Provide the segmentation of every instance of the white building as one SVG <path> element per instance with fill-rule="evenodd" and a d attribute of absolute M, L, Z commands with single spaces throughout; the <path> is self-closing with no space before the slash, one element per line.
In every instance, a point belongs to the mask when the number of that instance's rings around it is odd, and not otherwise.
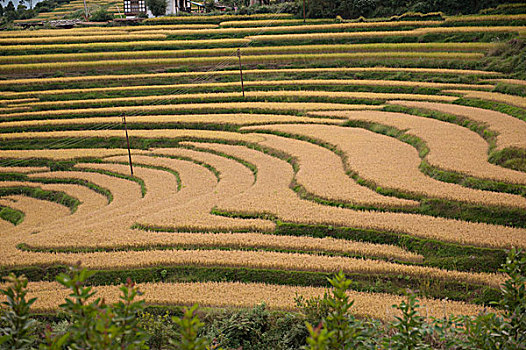
<path fill-rule="evenodd" d="M 150 11 L 146 7 L 145 0 L 124 0 L 124 11 L 127 16 L 136 16 L 140 13 L 146 12 L 149 18 L 153 16 Z M 166 15 L 175 15 L 181 12 L 191 12 L 191 4 L 190 0 L 166 0 L 167 4 Z"/>
<path fill-rule="evenodd" d="M 167 0 L 168 4 L 166 14 L 178 14 L 181 12 L 190 12 L 191 8 L 191 5 L 190 0 Z"/>

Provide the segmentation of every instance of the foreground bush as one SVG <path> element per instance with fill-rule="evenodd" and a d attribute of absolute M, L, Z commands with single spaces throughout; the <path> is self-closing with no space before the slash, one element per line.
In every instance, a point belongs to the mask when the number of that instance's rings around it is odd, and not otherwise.
<path fill-rule="evenodd" d="M 398 349 L 402 350 L 423 349 L 480 349 L 497 350 L 526 349 L 526 254 L 519 250 L 511 250 L 505 263 L 500 271 L 508 275 L 509 279 L 501 286 L 501 299 L 493 304 L 502 312 L 501 314 L 485 313 L 475 317 L 462 316 L 439 319 L 432 318 L 429 323 L 419 312 L 420 306 L 415 295 L 410 293 L 407 300 L 393 307 L 398 310 L 399 314 L 392 323 L 381 326 L 377 323 L 369 323 L 354 318 L 351 313 L 352 302 L 345 293 L 350 283 L 341 272 L 329 281 L 334 288 L 332 296 L 327 295 L 321 300 L 311 300 L 303 303 L 312 313 L 312 309 L 320 311 L 318 315 L 325 314 L 319 325 L 314 328 L 308 321 L 306 325 L 310 334 L 307 340 L 309 350 L 349 349 Z"/>

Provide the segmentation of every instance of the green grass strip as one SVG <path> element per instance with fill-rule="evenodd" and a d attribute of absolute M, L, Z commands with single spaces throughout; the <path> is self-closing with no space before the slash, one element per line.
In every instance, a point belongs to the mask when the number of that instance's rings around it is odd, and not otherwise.
<path fill-rule="evenodd" d="M 21 223 L 24 219 L 25 215 L 22 211 L 6 206 L 0 206 L 0 219 L 7 221 L 11 223 L 16 226 L 17 225 Z"/>

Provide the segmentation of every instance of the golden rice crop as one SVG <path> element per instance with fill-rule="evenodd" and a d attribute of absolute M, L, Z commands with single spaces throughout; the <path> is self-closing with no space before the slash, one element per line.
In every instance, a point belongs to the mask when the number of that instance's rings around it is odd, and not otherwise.
<path fill-rule="evenodd" d="M 307 142 L 270 135 L 265 135 L 265 140 L 259 144 L 279 150 L 296 158 L 299 166 L 299 170 L 296 176 L 298 183 L 304 186 L 307 192 L 326 199 L 347 202 L 359 205 L 392 206 L 417 206 L 419 203 L 415 201 L 400 199 L 395 197 L 389 197 L 381 195 L 374 191 L 353 181 L 345 172 L 340 157 L 325 148 L 311 144 Z"/>
<path fill-rule="evenodd" d="M 243 86 L 296 86 L 300 85 L 309 86 L 388 86 L 419 87 L 443 89 L 451 88 L 476 89 L 493 89 L 494 85 L 461 84 L 451 83 L 417 82 L 413 81 L 391 80 L 371 80 L 363 79 L 359 80 L 349 79 L 309 79 L 307 80 L 263 80 L 245 81 Z M 36 98 L 21 98 L 19 97 L 40 96 L 66 94 L 83 94 L 93 92 L 123 92 L 127 91 L 136 92 L 142 92 L 152 90 L 168 90 L 204 88 L 223 88 L 227 87 L 240 86 L 240 82 L 223 82 L 219 83 L 176 84 L 154 85 L 138 85 L 118 87 L 83 88 L 77 89 L 35 90 L 20 92 L 5 92 L 3 97 L 10 98 L 17 97 L 21 99 L 0 101 L 0 103 L 5 102 L 18 101 L 19 103 L 40 101 Z"/>
<path fill-rule="evenodd" d="M 225 35 L 230 34 L 243 34 L 248 35 L 252 34 L 271 33 L 273 32 L 282 34 L 283 33 L 314 32 L 321 31 L 319 32 L 333 31 L 337 32 L 362 28 L 381 28 L 386 27 L 390 28 L 397 27 L 418 26 L 418 27 L 441 24 L 443 22 L 435 21 L 406 21 L 402 22 L 373 22 L 351 23 L 310 24 L 292 26 L 288 25 L 282 26 L 272 26 L 266 25 L 259 27 L 225 27 L 214 29 L 208 29 L 200 30 L 198 34 L 203 35 L 216 35 L 221 34 Z M 165 34 L 184 36 L 196 35 L 195 31 L 185 30 L 177 30 Z"/>
<path fill-rule="evenodd" d="M 473 98 L 499 102 L 507 104 L 516 106 L 522 108 L 526 108 L 526 97 L 505 94 L 492 92 L 475 91 L 459 90 L 451 90 L 446 92 L 448 92 L 461 94 L 468 98 Z"/>
<path fill-rule="evenodd" d="M 427 110 L 433 110 L 445 113 L 459 116 L 487 125 L 489 129 L 497 132 L 497 148 L 502 149 L 511 147 L 522 148 L 526 148 L 526 126 L 523 121 L 504 113 L 479 108 L 448 104 L 444 104 L 428 102 L 406 101 L 389 101 L 389 104 L 393 104 L 400 105 L 412 108 L 419 108 Z M 506 171 L 503 167 L 501 171 Z"/>
<path fill-rule="evenodd" d="M 172 174 L 167 173 L 159 175 L 152 173 L 160 170 L 142 169 L 136 175 L 144 180 L 148 192 L 137 209 L 143 212 L 140 219 L 132 218 L 117 224 L 113 215 L 104 223 L 97 222 L 97 229 L 91 227 L 86 242 L 97 242 L 97 238 L 93 239 L 95 233 L 104 235 L 108 239 L 98 240 L 107 244 L 112 240 L 117 244 L 128 244 L 132 242 L 149 241 L 142 232 L 127 233 L 125 229 L 115 233 L 110 238 L 106 233 L 110 226 L 127 228 L 137 221 L 141 222 L 151 222 L 155 225 L 172 225 L 176 223 L 181 227 L 196 227 L 203 224 L 211 229 L 228 230 L 256 230 L 266 231 L 274 229 L 274 223 L 259 219 L 245 220 L 235 219 L 210 215 L 210 211 L 217 202 L 217 198 L 226 198 L 241 192 L 252 184 L 252 176 L 248 169 L 241 167 L 246 177 L 234 169 L 235 175 L 230 177 L 229 184 L 226 177 L 233 172 L 231 167 L 232 161 L 223 163 L 218 169 L 220 178 L 219 184 L 213 173 L 206 167 L 186 161 L 156 157 L 134 156 L 134 163 L 160 166 L 177 171 L 183 185 L 182 190 L 171 196 L 165 189 L 168 180 L 162 178 L 167 176 L 174 178 Z M 98 167 L 122 173 L 128 173 L 127 165 L 89 165 L 89 167 Z M 51 229 L 53 235 L 65 237 L 72 233 L 59 229 Z M 126 157 L 110 157 L 108 161 L 128 162 Z M 80 228 L 81 232 L 86 223 L 82 222 Z M 238 171 L 240 165 L 234 162 Z M 213 162 L 211 166 L 216 166 L 217 162 Z M 130 216 L 124 211 L 125 216 Z M 225 169 L 225 163 L 229 163 Z M 236 181 L 231 180 L 235 177 Z"/>
<path fill-rule="evenodd" d="M 82 35 L 103 35 L 122 34 L 142 32 L 158 30 L 175 30 L 198 29 L 207 29 L 218 28 L 218 25 L 214 24 L 178 24 L 176 25 L 152 25 L 130 26 L 108 27 L 81 27 L 66 29 L 42 29 L 27 31 L 9 31 L 0 33 L 0 38 L 29 37 L 44 37 L 63 36 Z"/>
<path fill-rule="evenodd" d="M 28 31 L 5 31 L 0 33 L 0 38 L 27 37 L 46 37 L 57 36 L 86 35 L 97 35 L 120 34 L 125 34 L 131 32 L 138 32 L 150 30 L 168 30 L 191 29 L 206 29 L 217 28 L 217 25 L 213 24 L 181 24 L 177 25 L 152 25 L 107 27 L 83 27 L 67 29 L 43 29 Z"/>
<path fill-rule="evenodd" d="M 143 180 L 146 188 L 145 200 L 154 199 L 169 198 L 174 196 L 178 191 L 177 180 L 173 174 L 162 170 L 139 167 L 135 169 L 134 176 Z M 93 169 L 111 171 L 112 173 L 129 174 L 130 169 L 128 165 L 119 164 L 97 163 L 79 163 L 75 165 L 75 169 Z"/>
<path fill-rule="evenodd" d="M 242 268 L 275 269 L 297 271 L 310 271 L 335 273 L 341 270 L 346 273 L 393 275 L 401 274 L 415 278 L 436 279 L 486 285 L 497 287 L 504 282 L 504 276 L 500 274 L 486 273 L 476 273 L 444 270 L 432 267 L 399 264 L 385 261 L 335 256 L 311 255 L 295 253 L 285 253 L 264 251 L 218 250 L 179 250 L 176 255 L 172 251 L 164 250 L 155 251 L 129 251 L 78 253 L 74 254 L 62 253 L 48 254 L 47 259 L 50 263 L 73 265 L 78 261 L 82 261 L 82 266 L 92 269 L 116 269 L 142 268 L 154 266 L 175 266 L 180 265 L 203 266 L 218 266 Z M 7 259 L 2 261 L 4 266 L 18 266 L 24 263 L 23 261 L 11 261 Z M 29 256 L 27 260 L 33 260 Z"/>
<path fill-rule="evenodd" d="M 73 34 L 80 36 L 100 35 L 101 33 L 100 28 L 86 28 L 82 30 L 74 30 L 68 29 L 64 30 L 56 29 L 41 30 L 25 31 L 14 31 L 4 32 L 0 33 L 0 38 L 27 38 L 50 37 L 59 37 L 70 36 Z M 108 34 L 117 35 L 124 35 L 128 33 L 127 31 L 119 28 L 115 28 L 114 30 L 108 30 Z"/>
<path fill-rule="evenodd" d="M 251 171 L 233 160 L 225 160 L 219 169 L 221 178 L 219 184 L 213 173 L 205 166 L 184 160 L 154 157 L 148 157 L 133 155 L 134 164 L 148 164 L 178 171 L 182 184 L 181 190 L 175 193 L 175 186 L 170 195 L 165 189 L 167 183 L 176 184 L 174 177 L 171 173 L 159 170 L 140 168 L 136 169 L 136 176 L 144 180 L 147 192 L 145 197 L 128 203 L 122 207 L 113 205 L 111 211 L 107 208 L 87 216 L 75 218 L 66 222 L 48 225 L 45 230 L 40 230 L 41 236 L 32 236 L 31 243 L 59 246 L 71 246 L 99 244 L 121 246 L 136 242 L 148 243 L 156 239 L 143 232 L 127 229 L 135 223 L 153 221 L 152 225 L 171 225 L 176 224 L 182 227 L 196 227 L 203 225 L 212 230 L 247 230 L 270 231 L 275 227 L 273 222 L 257 219 L 236 219 L 210 215 L 210 211 L 219 198 L 224 198 L 236 195 L 250 187 L 253 182 Z M 105 164 L 97 167 L 129 175 L 128 166 Z M 106 158 L 108 161 L 128 162 L 127 156 Z M 98 184 L 107 188 L 113 193 L 111 183 L 106 185 L 99 180 Z M 84 176 L 65 172 L 61 176 L 80 177 Z M 128 215 L 135 212 L 141 212 L 140 218 L 136 215 Z M 96 165 L 88 165 L 82 164 L 81 167 L 96 167 Z M 229 163 L 230 168 L 226 167 L 224 163 Z M 232 170 L 232 163 L 237 167 Z M 107 176 L 106 181 L 113 179 Z M 49 176 L 55 176 L 55 172 Z"/>
<path fill-rule="evenodd" d="M 8 221 L 4 220 L 0 220 L 0 230 L 2 230 L 2 232 L 7 232 L 11 230 L 15 227 L 15 225 Z M 3 206 L 8 207 L 9 207 L 8 203 L 2 203 L 0 199 L 0 205 L 3 204 Z"/>
<path fill-rule="evenodd" d="M 455 100 L 458 98 L 453 96 L 437 95 L 408 94 L 398 93 L 386 93 L 352 92 L 330 91 L 313 91 L 304 90 L 300 91 L 251 91 L 244 93 L 250 97 L 271 97 L 275 96 L 298 97 L 329 97 L 355 99 L 371 99 L 375 100 L 394 99 L 423 100 L 450 102 Z"/>
<path fill-rule="evenodd" d="M 107 222 L 113 218 L 113 226 L 106 226 L 106 236 L 115 231 L 120 226 L 126 224 L 119 220 L 114 220 L 125 211 L 128 209 L 137 210 L 135 207 L 145 199 L 142 197 L 140 185 L 135 182 L 109 175 L 90 172 L 70 171 L 54 171 L 54 172 L 30 175 L 30 177 L 38 179 L 44 178 L 61 179 L 80 179 L 96 185 L 109 191 L 112 196 L 112 202 L 102 207 L 92 207 L 70 216 L 57 220 L 47 222 L 43 225 L 33 228 L 34 227 L 27 228 L 26 233 L 30 228 L 32 233 L 40 233 L 50 238 L 52 242 L 55 237 L 59 235 L 65 230 L 74 228 L 79 233 L 78 238 L 84 233 L 90 234 L 89 227 L 95 223 Z M 6 248 L 4 252 L 4 256 L 16 260 L 20 258 L 21 252 L 15 247 L 22 242 L 30 243 L 33 236 L 15 232 L 10 236 L 6 236 Z M 72 235 L 59 237 L 64 241 L 74 239 Z M 34 258 L 41 262 L 43 257 L 37 254 Z M 38 210 L 38 206 L 34 209 Z"/>
<path fill-rule="evenodd" d="M 134 106 L 112 107 L 77 109 L 70 109 L 46 111 L 11 113 L 2 117 L 29 118 L 43 116 L 62 116 L 66 115 L 73 116 L 90 116 L 94 114 L 113 114 L 111 115 L 134 113 L 140 111 L 147 114 L 150 113 L 172 111 L 197 110 L 210 111 L 219 111 L 239 109 L 286 111 L 335 110 L 370 109 L 379 109 L 384 106 L 378 105 L 362 105 L 354 104 L 294 102 L 224 102 L 220 103 L 205 103 L 156 105 Z"/>
<path fill-rule="evenodd" d="M 111 203 L 95 213 L 95 220 L 104 220 L 106 214 L 112 216 L 112 210 L 118 209 L 121 207 L 125 208 L 130 206 L 130 204 L 138 201 L 142 198 L 140 185 L 135 182 L 108 175 L 90 172 L 74 171 L 53 171 L 53 172 L 37 174 L 33 174 L 29 177 L 36 178 L 42 178 L 65 179 L 69 178 L 82 179 L 97 185 L 110 191 L 113 197 L 113 201 Z M 89 213 L 90 217 L 93 213 Z"/>
<path fill-rule="evenodd" d="M 275 20 L 234 20 L 222 22 L 218 26 L 225 28 L 232 27 L 253 27 L 272 26 L 295 25 L 304 25 L 303 19 L 279 19 Z M 333 23 L 336 21 L 333 19 L 306 19 L 306 23 L 311 24 L 324 24 Z"/>
<path fill-rule="evenodd" d="M 522 85 L 526 85 L 526 80 L 514 79 L 489 79 L 486 81 L 492 83 L 496 82 L 500 82 L 509 84 Z"/>
<path fill-rule="evenodd" d="M 208 23 L 218 23 L 229 20 L 251 19 L 255 20 L 260 19 L 264 19 L 271 18 L 275 19 L 286 18 L 291 18 L 294 16 L 292 14 L 280 13 L 266 13 L 262 14 L 240 15 L 226 15 L 204 16 L 170 16 L 166 17 L 150 18 L 144 21 L 144 23 L 186 23 L 184 22 L 193 23 L 202 23 L 200 22 Z"/>
<path fill-rule="evenodd" d="M 16 159 L 33 158 L 40 158 L 60 160 L 66 160 L 78 158 L 97 158 L 123 154 L 127 154 L 127 149 L 106 149 L 102 148 L 90 149 L 73 149 L 58 149 L 24 150 L 0 150 L 0 158 L 12 158 Z M 140 150 L 133 150 L 133 154 L 144 152 Z"/>
<path fill-rule="evenodd" d="M 358 92 L 305 90 L 295 91 L 280 90 L 278 91 L 246 91 L 244 96 L 257 98 L 264 97 L 289 97 L 336 98 L 384 100 L 395 99 L 418 100 L 449 102 L 457 100 L 457 96 L 390 93 L 380 93 Z M 41 108 L 61 106 L 62 107 L 91 107 L 101 105 L 109 105 L 118 106 L 119 104 L 136 101 L 138 97 L 120 97 L 116 98 L 110 98 L 79 100 L 55 101 L 36 102 L 24 104 L 21 106 L 35 108 Z M 240 96 L 239 92 L 221 92 L 219 93 L 194 93 L 171 95 L 161 95 L 141 96 L 141 101 L 157 101 L 162 100 L 166 102 L 171 101 L 194 99 L 198 101 L 206 99 L 223 99 L 226 101 L 231 98 L 235 98 Z M 356 105 L 348 108 L 351 109 L 360 109 Z M 237 86 L 237 83 L 232 84 Z"/>
<path fill-rule="evenodd" d="M 334 207 L 319 205 L 311 202 L 300 200 L 295 192 L 289 188 L 294 175 L 292 166 L 286 162 L 247 148 L 218 144 L 186 142 L 182 144 L 196 145 L 201 148 L 216 150 L 240 158 L 257 166 L 258 174 L 255 184 L 247 191 L 233 198 L 221 201 L 217 208 L 223 211 L 250 213 L 270 213 L 287 222 L 329 225 L 371 229 L 409 234 L 414 236 L 477 246 L 502 247 L 526 247 L 524 239 L 526 229 L 459 221 L 422 215 L 382 212 L 357 211 Z"/>
<path fill-rule="evenodd" d="M 209 214 L 211 210 L 220 199 L 233 197 L 247 190 L 253 183 L 254 176 L 248 168 L 232 160 L 216 159 L 197 157 L 218 170 L 219 175 L 212 173 L 209 168 L 202 165 L 176 159 L 154 157 L 134 156 L 135 162 L 148 165 L 160 166 L 177 171 L 181 180 L 182 186 L 181 190 L 173 197 L 165 196 L 151 197 L 145 211 L 144 205 L 140 209 L 144 214 L 138 219 L 129 223 L 125 223 L 122 227 L 126 228 L 137 222 L 150 226 L 175 227 L 180 231 L 188 230 L 211 231 L 234 231 L 239 230 L 264 232 L 274 230 L 275 225 L 272 221 L 257 219 L 238 219 L 219 216 Z M 131 233 L 122 231 L 110 239 L 117 244 L 129 244 L 130 242 L 145 241 L 144 231 Z M 106 158 L 109 161 L 127 162 L 126 156 Z M 145 179 L 146 186 L 153 181 L 159 181 L 156 178 Z M 88 238 L 85 242 L 93 242 L 93 238 Z M 104 234 L 105 230 L 95 231 Z"/>
<path fill-rule="evenodd" d="M 259 283 L 223 282 L 186 282 L 182 283 L 146 283 L 136 285 L 143 294 L 139 299 L 144 299 L 147 304 L 164 305 L 192 305 L 197 303 L 202 307 L 238 307 L 249 308 L 264 302 L 270 309 L 296 310 L 297 306 L 295 302 L 296 295 L 301 295 L 308 299 L 316 297 L 322 298 L 328 289 L 317 287 L 306 287 L 264 284 Z M 352 311 L 354 315 L 390 321 L 399 314 L 392 309 L 392 305 L 401 303 L 405 297 L 388 294 L 347 291 L 349 298 L 354 301 Z M 27 285 L 29 290 L 28 298 L 37 297 L 37 301 L 33 306 L 34 310 L 55 311 L 64 300 L 70 291 L 55 282 L 31 282 Z M 464 315 L 475 316 L 486 310 L 481 306 L 454 301 L 421 298 L 420 303 L 426 311 L 426 316 L 440 318 L 451 315 Z M 96 296 L 104 299 L 108 303 L 117 302 L 120 291 L 117 286 L 98 286 L 93 289 L 97 291 Z"/>
<path fill-rule="evenodd" d="M 40 100 L 37 98 L 22 98 L 20 99 L 14 99 L 4 100 L 0 100 L 0 104 L 3 105 L 7 105 L 11 106 L 15 104 L 26 103 L 31 102 L 35 102 Z M 10 95 L 10 94 L 8 91 L 4 96 L 6 97 Z"/>
<path fill-rule="evenodd" d="M 21 106 L 15 105 L 17 106 L 11 107 L 0 108 L 0 116 L 1 114 L 16 113 L 30 110 L 30 108 L 26 106 Z"/>
<path fill-rule="evenodd" d="M 238 75 L 239 71 L 209 71 L 205 72 L 187 72 L 135 74 L 123 75 L 106 75 L 76 76 L 53 78 L 34 78 L 16 79 L 0 80 L 0 86 L 11 85 L 36 84 L 43 84 L 65 82 L 103 81 L 110 80 L 116 81 L 137 80 L 143 79 L 150 81 L 155 78 L 199 77 L 204 76 Z M 243 70 L 243 75 L 260 75 L 282 73 L 305 73 L 328 72 L 339 72 L 343 73 L 354 72 L 404 72 L 422 74 L 440 74 L 463 75 L 471 75 L 490 76 L 499 75 L 500 73 L 489 71 L 434 68 L 407 68 L 401 67 L 397 68 L 383 67 L 357 67 L 325 68 L 321 67 L 319 68 L 303 68 L 281 69 L 261 69 Z"/>
<path fill-rule="evenodd" d="M 364 129 L 319 125 L 277 125 L 246 127 L 245 130 L 258 129 L 273 130 L 293 134 L 297 134 L 321 140 L 337 147 L 347 155 L 347 166 L 362 177 L 384 188 L 391 188 L 400 190 L 407 193 L 413 193 L 435 198 L 441 198 L 465 202 L 489 205 L 526 208 L 526 198 L 516 195 L 470 189 L 456 184 L 441 182 L 426 176 L 419 170 L 420 160 L 417 150 L 410 145 L 391 137 L 374 133 Z"/>
<path fill-rule="evenodd" d="M 216 28 L 219 26 L 215 24 L 184 24 L 164 25 L 157 24 L 153 25 L 129 26 L 120 27 L 120 29 L 125 30 L 129 32 L 139 32 L 147 30 L 168 30 L 191 29 L 207 29 Z M 104 31 L 109 28 L 107 27 L 103 28 L 100 28 Z"/>
<path fill-rule="evenodd" d="M 0 166 L 0 172 L 5 173 L 5 172 L 14 173 L 29 173 L 36 172 L 47 171 L 50 169 L 48 168 L 43 166 L 39 167 L 35 166 Z M 1 160 L 0 163 L 1 165 Z"/>
<path fill-rule="evenodd" d="M 335 239 L 330 237 L 322 238 L 287 236 L 279 236 L 267 234 L 255 233 L 181 233 L 175 235 L 161 235 L 153 233 L 142 233 L 146 236 L 143 241 L 148 241 L 147 245 L 153 249 L 160 244 L 188 248 L 196 247 L 209 248 L 220 247 L 234 249 L 270 249 L 336 253 L 388 258 L 414 262 L 420 262 L 424 259 L 422 255 L 412 253 L 396 246 L 380 244 L 375 244 Z M 144 247 L 142 241 L 130 241 L 125 245 L 116 245 L 112 244 L 96 245 L 97 249 L 102 247 L 106 249 Z M 42 244 L 30 244 L 31 248 L 46 249 L 58 248 L 42 242 Z M 89 248 L 90 246 L 80 242 L 77 247 Z"/>
<path fill-rule="evenodd" d="M 165 39 L 167 35 L 161 34 L 130 34 L 126 33 L 121 35 L 116 34 L 106 35 L 92 35 L 87 37 L 75 35 L 75 36 L 40 37 L 18 38 L 0 38 L 0 44 L 5 45 L 37 44 L 45 43 L 48 44 L 60 43 L 97 42 L 124 41 L 151 40 L 156 40 Z"/>
<path fill-rule="evenodd" d="M 83 186 L 71 184 L 40 184 L 40 187 L 45 190 L 56 191 L 64 192 L 73 197 L 79 199 L 81 203 L 73 215 L 82 215 L 87 214 L 104 207 L 108 204 L 107 198 L 102 195 L 95 192 Z"/>
<path fill-rule="evenodd" d="M 445 22 L 446 24 L 450 23 L 467 22 L 478 22 L 501 21 L 509 21 L 522 20 L 526 21 L 526 14 L 516 14 L 512 15 L 473 15 L 453 16 L 446 18 Z"/>
<path fill-rule="evenodd" d="M 221 131 L 199 130 L 171 129 L 167 130 L 159 129 L 153 130 L 133 130 L 130 134 L 134 137 L 167 138 L 192 138 L 219 139 L 233 141 L 256 142 L 263 138 L 256 135 L 248 136 L 238 133 Z M 0 134 L 0 139 L 35 138 L 63 138 L 86 137 L 99 137 L 104 138 L 124 136 L 121 130 L 83 130 L 81 131 L 67 131 L 35 132 L 11 133 Z"/>
<path fill-rule="evenodd" d="M 215 64 L 237 64 L 238 58 L 234 56 L 215 56 L 213 57 L 194 57 L 118 60 L 88 61 L 62 62 L 55 62 L 0 65 L 0 72 L 9 73 L 13 73 L 54 70 L 59 68 L 63 70 L 96 69 L 106 69 L 118 67 L 141 66 L 166 66 L 188 64 L 204 65 Z M 479 59 L 485 56 L 481 53 L 451 52 L 360 52 L 356 53 L 298 54 L 289 54 L 249 55 L 242 57 L 245 64 L 252 64 L 267 62 L 289 62 L 302 61 L 309 62 L 315 60 L 338 60 L 391 59 L 432 59 L 455 60 L 470 60 Z"/>
<path fill-rule="evenodd" d="M 62 192 L 80 200 L 81 203 L 73 215 L 77 215 L 97 209 L 101 208 L 108 204 L 107 202 L 107 198 L 83 186 L 71 184 L 48 184 L 33 182 L 25 182 L 3 181 L 0 183 L 0 187 L 24 186 L 25 187 L 37 187 L 45 190 Z M 38 211 L 38 207 L 32 207 L 27 206 L 24 208 L 27 212 Z"/>
<path fill-rule="evenodd" d="M 518 33 L 524 30 L 525 27 L 502 26 L 482 27 L 470 26 L 472 27 L 443 27 L 421 28 L 405 31 L 379 31 L 357 32 L 343 32 L 321 33 L 311 33 L 291 34 L 281 35 L 277 34 L 273 35 L 266 35 L 248 36 L 245 38 L 255 41 L 275 41 L 312 40 L 322 40 L 341 39 L 364 38 L 385 37 L 402 36 L 418 36 L 428 34 L 476 33 Z"/>
<path fill-rule="evenodd" d="M 506 182 L 526 184 L 526 174 L 491 164 L 487 160 L 488 144 L 482 137 L 467 128 L 446 122 L 433 119 L 404 114 L 375 111 L 356 111 L 338 112 L 316 112 L 317 115 L 322 114 L 322 116 L 345 118 L 376 123 L 393 127 L 420 138 L 429 147 L 430 151 L 426 158 L 429 163 L 441 169 L 467 174 L 472 176 Z M 526 141 L 526 125 L 522 128 L 523 132 L 522 137 Z"/>
<path fill-rule="evenodd" d="M 34 229 L 37 229 L 51 221 L 57 220 L 68 216 L 71 214 L 69 208 L 54 202 L 28 197 L 15 195 L 16 196 L 7 196 L 1 198 L 9 199 L 9 207 L 22 211 L 24 214 L 24 221 L 15 227 L 19 229 L 24 229 L 30 227 Z"/>
<path fill-rule="evenodd" d="M 35 51 L 60 51 L 65 50 L 69 51 L 84 50 L 101 50 L 103 51 L 107 49 L 115 50 L 119 49 L 122 50 L 138 48 L 175 48 L 193 46 L 201 46 L 205 47 L 214 45 L 233 46 L 245 44 L 251 40 L 241 38 L 235 39 L 226 38 L 223 39 L 189 40 L 165 40 L 161 41 L 157 40 L 137 41 L 105 42 L 73 43 L 36 45 L 38 44 L 11 45 L 0 47 L 0 52 L 23 52 L 28 50 Z"/>
<path fill-rule="evenodd" d="M 330 118 L 315 118 L 287 115 L 263 114 L 249 114 L 209 114 L 199 115 L 195 114 L 185 115 L 167 115 L 145 116 L 129 116 L 126 120 L 128 124 L 145 123 L 205 123 L 222 124 L 241 125 L 279 123 L 305 123 L 338 124 L 343 123 L 344 119 Z M 105 124 L 109 123 L 118 124 L 122 123 L 122 117 L 95 117 L 91 118 L 74 118 L 62 119 L 17 121 L 0 123 L 0 128 L 15 127 L 41 126 L 48 125 L 68 125 L 75 124 L 79 125 L 88 124 Z"/>
<path fill-rule="evenodd" d="M 497 44 L 491 43 L 462 43 L 458 44 L 450 43 L 416 43 L 383 44 L 346 44 L 324 45 L 278 46 L 270 46 L 246 47 L 242 49 L 242 54 L 247 55 L 289 54 L 306 53 L 319 53 L 323 54 L 330 53 L 349 52 L 353 53 L 365 51 L 366 52 L 386 51 L 395 52 L 400 51 L 404 52 L 413 51 L 419 52 L 436 51 L 452 52 L 455 51 L 479 51 L 484 52 L 496 47 Z M 0 63 L 28 63 L 74 61 L 141 58 L 167 58 L 190 57 L 216 56 L 231 55 L 235 52 L 235 48 L 208 48 L 206 49 L 153 50 L 146 51 L 89 52 L 89 53 L 19 55 L 11 55 L 0 57 Z"/>

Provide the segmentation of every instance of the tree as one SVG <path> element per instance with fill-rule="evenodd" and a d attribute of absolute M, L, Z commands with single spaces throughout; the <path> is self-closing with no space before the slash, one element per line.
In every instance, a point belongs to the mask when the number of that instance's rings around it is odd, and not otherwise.
<path fill-rule="evenodd" d="M 165 15 L 166 13 L 167 8 L 167 4 L 166 0 L 147 0 L 146 3 L 147 6 L 154 16 L 158 16 Z"/>
<path fill-rule="evenodd" d="M 324 298 L 319 301 L 321 308 L 327 310 L 327 314 L 318 326 L 314 327 L 308 322 L 305 322 L 310 336 L 307 338 L 308 350 L 325 350 L 336 349 L 340 350 L 371 349 L 378 349 L 375 343 L 376 329 L 373 324 L 358 319 L 351 314 L 350 310 L 355 302 L 347 296 L 347 291 L 352 283 L 341 271 L 332 278 L 327 280 L 333 286 L 332 295 L 325 294 Z"/>
<path fill-rule="evenodd" d="M 94 22 L 104 22 L 112 20 L 114 18 L 113 14 L 109 13 L 105 8 L 101 7 L 99 9 L 94 12 L 91 16 L 90 20 Z"/>
<path fill-rule="evenodd" d="M 25 3 L 29 5 L 29 9 L 32 9 L 33 7 L 33 0 L 20 0 L 19 3 L 19 4 L 23 4 Z"/>
<path fill-rule="evenodd" d="M 11 21 L 18 18 L 18 13 L 17 15 L 16 9 L 12 1 L 9 1 L 7 5 L 4 10 L 4 16 L 8 19 L 6 20 Z"/>

